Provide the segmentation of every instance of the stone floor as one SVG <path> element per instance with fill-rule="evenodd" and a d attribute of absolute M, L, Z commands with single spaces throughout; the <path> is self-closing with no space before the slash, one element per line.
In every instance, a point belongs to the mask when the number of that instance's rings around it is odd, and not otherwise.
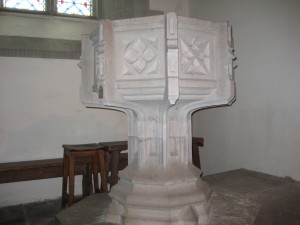
<path fill-rule="evenodd" d="M 282 178 L 243 169 L 240 169 L 203 177 L 203 179 L 209 183 L 213 190 L 211 198 L 212 204 L 212 211 L 210 221 L 210 225 L 300 225 L 300 182 L 296 182 L 289 178 Z M 94 195 L 83 200 L 71 207 L 64 210 L 60 209 L 60 200 L 54 200 L 48 201 L 2 208 L 0 210 L 0 225 L 51 225 L 60 224 L 65 225 L 94 224 L 101 213 L 99 209 L 104 202 L 101 203 L 97 200 L 101 195 Z"/>
<path fill-rule="evenodd" d="M 300 182 L 296 182 L 289 178 L 282 178 L 247 170 L 241 169 L 208 176 L 203 178 L 204 180 L 208 182 L 213 189 L 213 193 L 211 197 L 212 203 L 212 212 L 210 225 L 300 225 Z"/>
<path fill-rule="evenodd" d="M 61 199 L 58 200 L 52 200 L 21 205 L 7 207 L 5 208 L 0 208 L 0 225 L 57 225 L 55 218 L 56 214 L 61 211 Z"/>

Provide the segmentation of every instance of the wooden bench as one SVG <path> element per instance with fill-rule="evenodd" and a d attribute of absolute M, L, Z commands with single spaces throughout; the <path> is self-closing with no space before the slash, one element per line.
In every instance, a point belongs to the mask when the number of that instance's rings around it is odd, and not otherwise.
<path fill-rule="evenodd" d="M 55 158 L 53 159 L 35 160 L 15 162 L 0 163 L 0 183 L 7 183 L 33 180 L 53 178 L 63 177 L 63 158 Z M 118 178 L 118 170 L 124 169 L 128 163 L 128 157 L 127 153 L 119 153 L 127 148 L 127 141 L 122 141 L 120 142 L 107 142 L 99 143 L 107 146 L 107 151 L 112 153 L 113 161 L 108 169 L 112 171 L 111 180 L 112 181 L 111 185 L 113 185 L 117 182 Z M 197 138 L 193 137 L 193 145 L 192 152 L 193 164 L 199 168 L 200 168 L 200 160 L 198 147 L 203 146 L 204 138 Z M 75 175 L 86 175 L 86 164 L 90 162 L 90 158 L 81 158 L 75 160 Z M 86 182 L 84 178 L 82 182 Z M 83 183 L 83 187 L 85 186 Z"/>
<path fill-rule="evenodd" d="M 9 183 L 14 182 L 44 179 L 62 177 L 63 175 L 63 158 L 53 158 L 55 159 L 35 160 L 15 162 L 0 163 L 0 183 Z M 80 159 L 75 161 L 75 175 L 86 175 L 86 170 L 85 166 L 89 161 L 91 159 Z"/>

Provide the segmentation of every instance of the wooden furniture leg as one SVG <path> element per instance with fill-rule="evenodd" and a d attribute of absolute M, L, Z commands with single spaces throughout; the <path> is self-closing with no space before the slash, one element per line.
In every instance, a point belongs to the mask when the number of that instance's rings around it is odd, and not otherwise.
<path fill-rule="evenodd" d="M 89 196 L 91 192 L 91 168 L 90 163 L 87 163 L 85 166 L 85 173 L 83 175 L 82 185 L 83 197 Z"/>
<path fill-rule="evenodd" d="M 98 172 L 98 154 L 96 154 L 92 157 L 93 163 L 93 170 L 94 190 L 95 193 L 99 193 L 100 192 L 99 187 Z"/>
<path fill-rule="evenodd" d="M 68 198 L 67 193 L 67 189 L 68 175 L 68 171 L 69 167 L 68 163 L 69 161 L 68 156 L 64 156 L 63 161 L 63 177 L 62 194 L 62 207 L 63 209 L 66 205 L 67 199 Z"/>
<path fill-rule="evenodd" d="M 106 177 L 110 177 L 110 178 L 108 182 L 110 183 L 110 188 L 117 183 L 118 183 L 119 178 L 118 175 L 119 166 L 120 152 L 128 149 L 128 146 L 127 141 L 115 141 L 113 142 L 105 142 L 99 143 L 100 145 L 105 147 L 105 155 L 107 163 L 105 165 L 107 169 L 106 170 Z M 109 175 L 109 171 L 111 172 L 110 176 Z"/>
<path fill-rule="evenodd" d="M 99 155 L 98 159 L 99 157 L 100 168 L 101 184 L 101 188 L 102 192 L 107 192 L 107 181 L 106 177 L 105 162 L 105 152 L 104 150 L 100 150 L 98 153 Z"/>
<path fill-rule="evenodd" d="M 73 204 L 74 202 L 74 156 L 70 155 L 69 158 L 69 206 Z"/>
<path fill-rule="evenodd" d="M 120 151 L 112 151 L 111 156 L 112 167 L 111 172 L 111 187 L 116 184 L 117 184 L 119 179 L 118 174 L 118 169 L 119 161 Z"/>

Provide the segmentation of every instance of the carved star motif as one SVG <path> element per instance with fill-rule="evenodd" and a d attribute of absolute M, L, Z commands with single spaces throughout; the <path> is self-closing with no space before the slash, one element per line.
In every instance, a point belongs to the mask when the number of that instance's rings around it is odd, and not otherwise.
<path fill-rule="evenodd" d="M 182 55 L 181 61 L 182 67 L 184 72 L 190 74 L 199 74 L 204 75 L 209 73 L 209 42 L 207 41 L 203 41 L 195 38 L 188 42 L 182 39 L 180 42 L 181 51 Z"/>

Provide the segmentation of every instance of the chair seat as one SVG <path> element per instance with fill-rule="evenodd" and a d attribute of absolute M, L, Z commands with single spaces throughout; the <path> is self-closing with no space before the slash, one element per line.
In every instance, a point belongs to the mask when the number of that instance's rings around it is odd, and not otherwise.
<path fill-rule="evenodd" d="M 99 150 L 103 149 L 103 145 L 102 145 L 98 143 L 92 143 L 88 144 L 82 144 L 74 145 L 64 144 L 63 147 L 65 150 L 74 151 L 86 151 L 95 150 Z"/>

